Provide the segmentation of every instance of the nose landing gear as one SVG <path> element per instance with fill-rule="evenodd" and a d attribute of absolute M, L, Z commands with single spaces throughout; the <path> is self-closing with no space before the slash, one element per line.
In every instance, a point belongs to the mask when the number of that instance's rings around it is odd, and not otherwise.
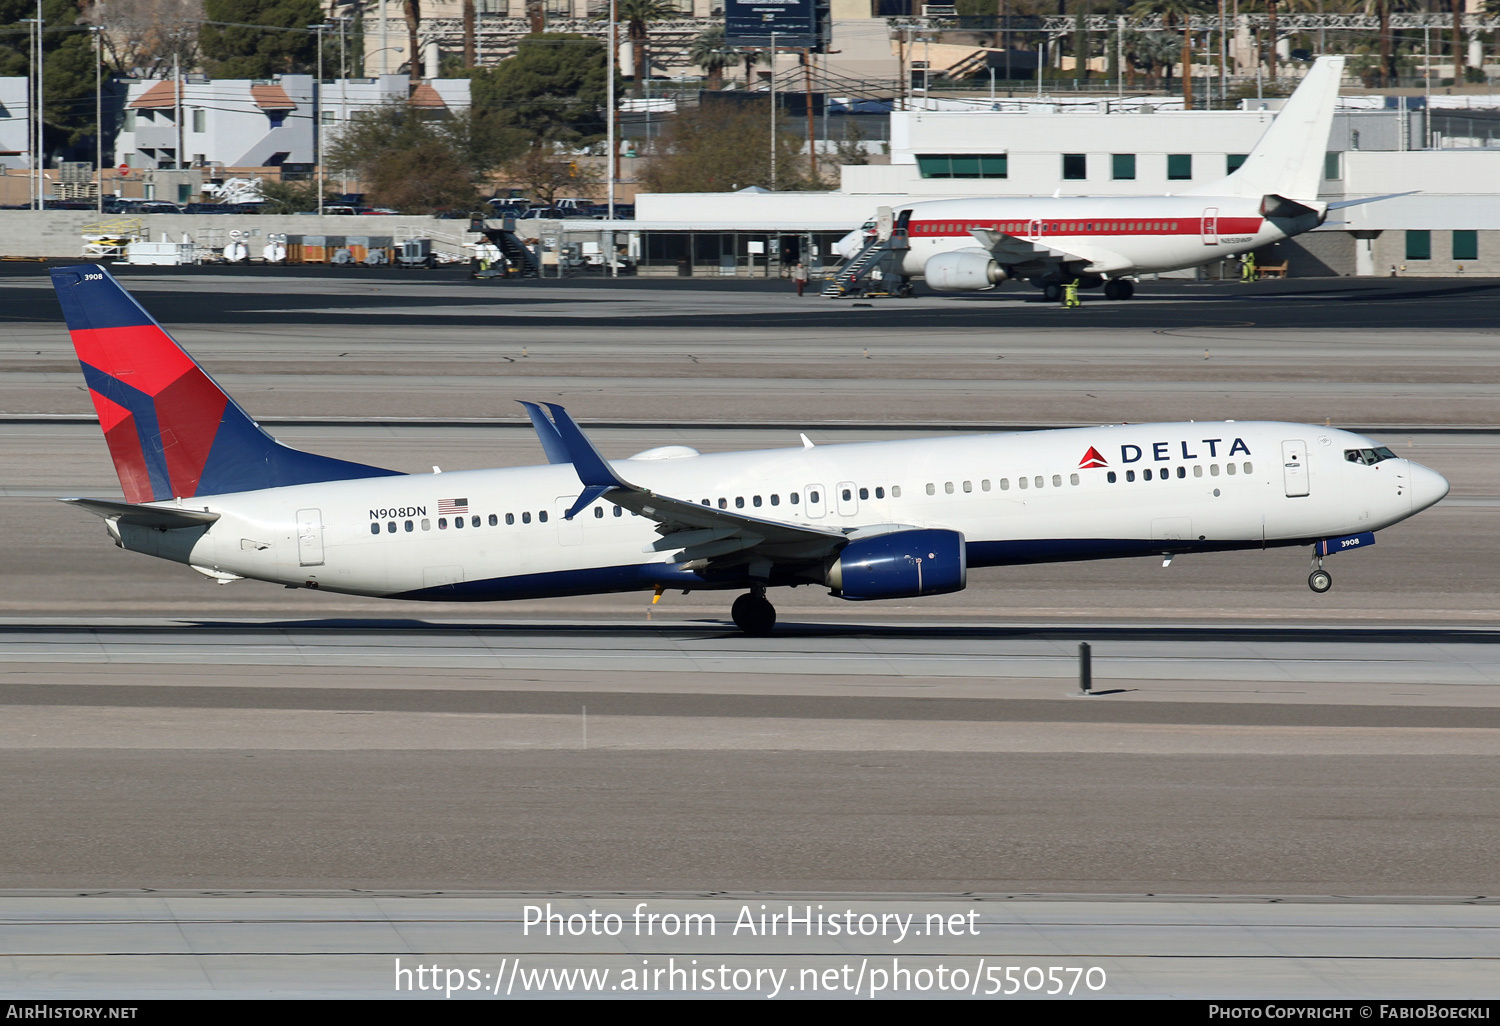
<path fill-rule="evenodd" d="M 1314 559 L 1314 568 L 1310 574 L 1308 580 L 1309 588 L 1314 592 L 1320 594 L 1328 592 L 1332 586 L 1332 577 L 1323 567 L 1322 557 L 1315 554 Z"/>
<path fill-rule="evenodd" d="M 764 588 L 757 588 L 748 593 L 737 598 L 731 607 L 731 617 L 738 628 L 748 635 L 755 636 L 764 636 L 770 634 L 776 622 L 776 612 L 773 605 L 765 598 Z"/>

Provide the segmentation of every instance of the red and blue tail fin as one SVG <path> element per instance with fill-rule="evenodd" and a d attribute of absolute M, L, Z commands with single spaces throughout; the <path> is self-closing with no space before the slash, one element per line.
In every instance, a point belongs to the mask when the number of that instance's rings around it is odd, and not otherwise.
<path fill-rule="evenodd" d="M 51 269 L 53 283 L 126 499 L 136 503 L 318 482 L 395 475 L 399 473 L 285 447 L 263 431 L 101 266 L 80 265 Z"/>

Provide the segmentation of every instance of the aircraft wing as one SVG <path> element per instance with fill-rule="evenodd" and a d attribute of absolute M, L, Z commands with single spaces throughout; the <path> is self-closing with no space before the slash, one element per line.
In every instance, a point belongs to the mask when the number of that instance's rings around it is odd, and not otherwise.
<path fill-rule="evenodd" d="M 1075 263 L 1080 262 L 1086 265 L 1084 270 L 1104 273 L 1126 269 L 1133 266 L 1132 262 L 1121 255 L 1097 246 L 1073 242 L 1065 249 L 1044 241 L 1035 241 L 990 229 L 970 229 L 969 234 L 994 255 L 997 262 L 1003 265 L 1022 265 L 1035 262 Z"/>
<path fill-rule="evenodd" d="M 556 432 L 567 451 L 584 489 L 564 518 L 569 519 L 601 498 L 656 522 L 660 538 L 644 551 L 673 552 L 673 561 L 711 560 L 754 550 L 756 555 L 775 561 L 806 561 L 820 558 L 840 548 L 848 538 L 844 531 L 775 521 L 659 494 L 619 478 L 563 407 L 548 402 Z"/>

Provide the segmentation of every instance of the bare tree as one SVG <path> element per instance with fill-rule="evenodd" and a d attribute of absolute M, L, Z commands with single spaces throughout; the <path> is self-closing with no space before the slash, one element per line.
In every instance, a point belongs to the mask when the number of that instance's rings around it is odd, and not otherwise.
<path fill-rule="evenodd" d="M 202 0 L 110 0 L 90 4 L 80 16 L 79 22 L 101 26 L 106 63 L 117 73 L 153 77 L 172 67 L 174 55 L 179 58 L 183 67 L 195 67 L 199 62 L 198 37 L 199 23 L 204 16 Z"/>

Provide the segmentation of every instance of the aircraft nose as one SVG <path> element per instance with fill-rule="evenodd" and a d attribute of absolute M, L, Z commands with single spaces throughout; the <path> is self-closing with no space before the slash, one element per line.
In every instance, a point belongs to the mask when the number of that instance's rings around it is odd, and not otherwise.
<path fill-rule="evenodd" d="M 1428 508 L 1444 498 L 1450 491 L 1450 484 L 1442 475 L 1420 464 L 1410 463 L 1411 507 L 1414 512 Z"/>

